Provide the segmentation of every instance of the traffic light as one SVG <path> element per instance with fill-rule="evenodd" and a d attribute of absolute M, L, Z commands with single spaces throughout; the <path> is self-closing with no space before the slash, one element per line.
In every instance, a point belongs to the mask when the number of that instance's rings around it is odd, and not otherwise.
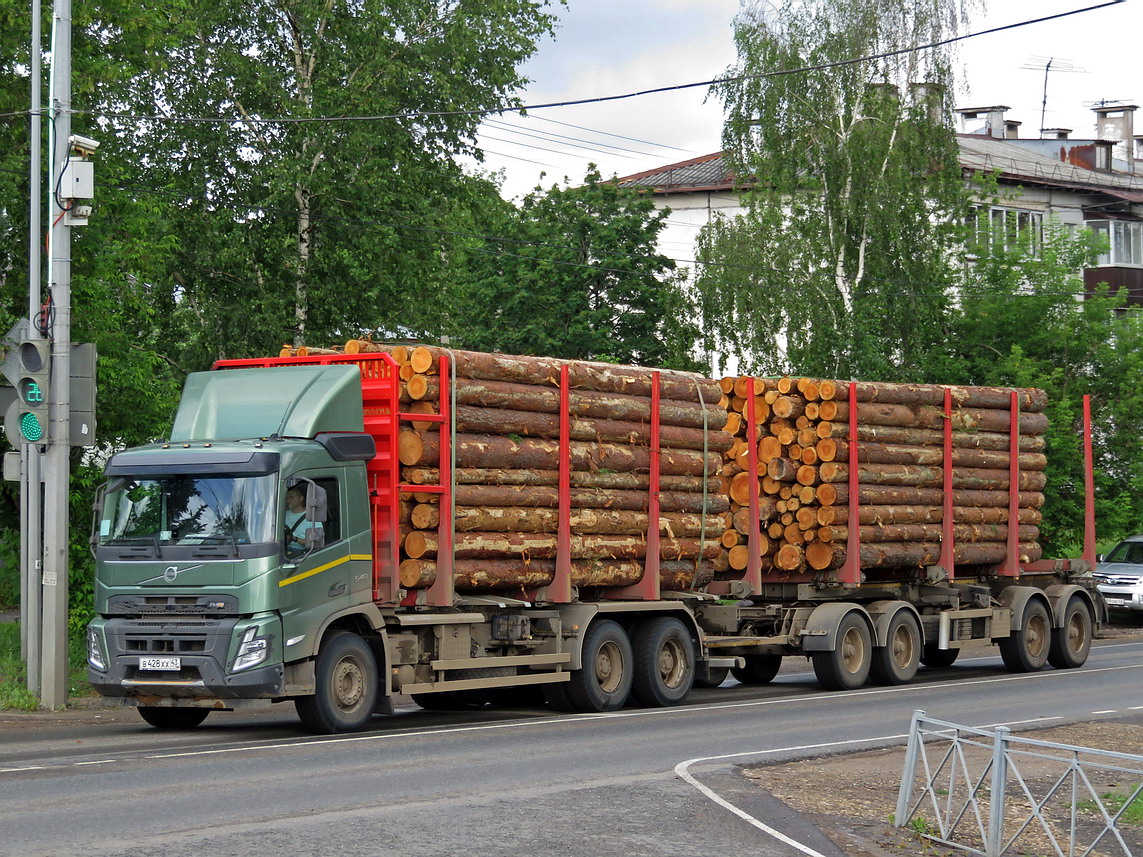
<path fill-rule="evenodd" d="M 17 404 L 14 412 L 15 426 L 6 419 L 5 428 L 10 442 L 37 443 L 45 439 L 48 423 L 48 397 L 51 369 L 50 342 L 46 340 L 23 340 L 18 347 L 18 376 L 16 384 Z"/>

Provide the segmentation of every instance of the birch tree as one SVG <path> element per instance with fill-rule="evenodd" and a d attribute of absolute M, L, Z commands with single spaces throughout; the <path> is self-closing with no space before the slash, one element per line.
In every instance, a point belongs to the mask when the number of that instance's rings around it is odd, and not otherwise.
<path fill-rule="evenodd" d="M 954 276 L 949 253 L 960 233 L 957 226 L 966 198 L 949 120 L 952 77 L 946 51 L 915 48 L 947 38 L 963 24 L 966 0 L 920 0 L 908 3 L 874 0 L 785 0 L 751 6 L 736 21 L 737 64 L 715 89 L 727 109 L 723 148 L 745 190 L 745 214 L 713 223 L 700 238 L 698 293 L 711 350 L 729 352 L 753 369 L 839 376 L 908 377 L 941 334 L 941 317 Z"/>

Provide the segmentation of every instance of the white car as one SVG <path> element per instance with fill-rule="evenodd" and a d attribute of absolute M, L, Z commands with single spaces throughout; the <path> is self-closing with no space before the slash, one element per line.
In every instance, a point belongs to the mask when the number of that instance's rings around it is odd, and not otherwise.
<path fill-rule="evenodd" d="M 1109 609 L 1115 610 L 1143 611 L 1143 535 L 1135 535 L 1123 541 L 1104 557 L 1100 557 L 1094 575 L 1098 590 L 1102 593 Z"/>

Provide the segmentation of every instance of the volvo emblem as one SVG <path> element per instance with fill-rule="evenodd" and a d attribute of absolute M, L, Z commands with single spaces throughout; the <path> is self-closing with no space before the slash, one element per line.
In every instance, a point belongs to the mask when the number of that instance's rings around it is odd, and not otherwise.
<path fill-rule="evenodd" d="M 163 577 L 166 582 L 171 583 L 175 582 L 179 572 L 178 568 L 175 566 L 171 566 L 166 568 L 163 574 Z"/>

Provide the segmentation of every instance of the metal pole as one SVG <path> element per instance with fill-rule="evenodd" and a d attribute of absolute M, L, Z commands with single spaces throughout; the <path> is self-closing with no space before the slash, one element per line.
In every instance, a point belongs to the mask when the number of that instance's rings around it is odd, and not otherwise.
<path fill-rule="evenodd" d="M 68 557 L 69 535 L 68 504 L 70 465 L 69 456 L 70 298 L 70 226 L 64 222 L 66 213 L 57 194 L 68 164 L 71 129 L 71 0 L 54 0 L 54 36 L 52 50 L 52 108 L 54 117 L 51 149 L 52 167 L 49 211 L 53 214 L 49 250 L 51 310 L 52 367 L 47 454 L 44 463 L 43 663 L 41 704 L 46 708 L 56 708 L 67 703 L 68 617 Z"/>
<path fill-rule="evenodd" d="M 29 693 L 40 696 L 42 604 L 40 586 L 42 548 L 42 490 L 39 446 L 21 443 L 22 464 L 21 501 L 21 582 L 22 586 L 21 639 Z M 30 60 L 31 79 L 30 108 L 30 134 L 29 255 L 28 260 L 29 288 L 28 317 L 32 325 L 34 338 L 41 338 L 34 323 L 41 304 L 41 255 L 42 229 L 41 225 L 42 117 L 42 25 L 41 0 L 31 0 L 32 26 Z"/>
<path fill-rule="evenodd" d="M 1010 732 L 1009 727 L 999 726 L 995 731 L 992 766 L 989 822 L 985 847 L 986 857 L 1001 857 L 1004 841 L 1004 812 L 1006 797 L 1007 761 L 1008 743 Z"/>
<path fill-rule="evenodd" d="M 923 741 L 921 724 L 926 718 L 925 711 L 917 709 L 913 711 L 907 744 L 904 768 L 900 785 L 893 824 L 899 828 L 906 825 L 912 798 L 916 764 Z"/>

